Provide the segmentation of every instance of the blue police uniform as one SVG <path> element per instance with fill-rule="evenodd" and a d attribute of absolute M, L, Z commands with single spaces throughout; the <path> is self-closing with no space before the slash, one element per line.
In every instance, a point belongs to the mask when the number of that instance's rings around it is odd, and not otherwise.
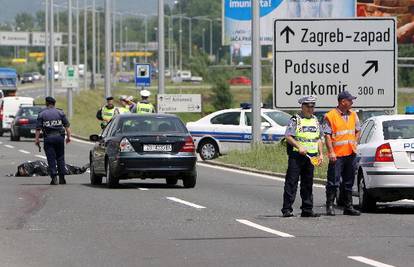
<path fill-rule="evenodd" d="M 44 148 L 48 163 L 49 167 L 49 172 L 53 182 L 57 175 L 59 175 L 59 180 L 64 182 L 65 168 L 64 152 L 65 144 L 64 146 L 65 134 L 65 127 L 69 127 L 70 124 L 62 110 L 59 110 L 54 107 L 47 107 L 39 113 L 37 120 L 37 124 L 36 129 L 43 130 L 44 142 Z"/>

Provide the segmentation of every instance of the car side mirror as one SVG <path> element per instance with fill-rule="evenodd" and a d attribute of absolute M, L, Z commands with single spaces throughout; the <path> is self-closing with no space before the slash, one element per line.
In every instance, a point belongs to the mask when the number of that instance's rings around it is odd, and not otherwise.
<path fill-rule="evenodd" d="M 9 115 L 9 118 L 13 118 L 14 120 L 15 116 L 13 115 Z"/>
<path fill-rule="evenodd" d="M 95 142 L 102 140 L 102 137 L 98 135 L 94 134 L 95 135 L 90 135 L 89 140 Z"/>
<path fill-rule="evenodd" d="M 262 122 L 261 125 L 261 127 L 267 128 L 272 127 L 270 123 L 268 122 Z"/>

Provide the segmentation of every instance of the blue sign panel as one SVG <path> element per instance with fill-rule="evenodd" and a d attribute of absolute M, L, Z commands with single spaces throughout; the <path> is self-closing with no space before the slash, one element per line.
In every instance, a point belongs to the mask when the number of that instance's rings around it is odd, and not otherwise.
<path fill-rule="evenodd" d="M 138 63 L 136 64 L 135 65 L 135 82 L 137 87 L 149 87 L 151 84 L 151 65 L 149 64 L 142 64 Z"/>

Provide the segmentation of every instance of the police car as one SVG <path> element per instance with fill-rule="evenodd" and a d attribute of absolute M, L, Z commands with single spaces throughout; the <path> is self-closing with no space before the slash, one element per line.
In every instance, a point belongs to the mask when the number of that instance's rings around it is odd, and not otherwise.
<path fill-rule="evenodd" d="M 368 119 L 364 124 L 361 131 L 361 135 L 357 151 L 357 172 L 355 178 L 355 192 L 358 192 L 359 198 L 360 209 L 367 212 L 375 210 L 377 202 L 388 202 L 406 199 L 414 199 L 414 115 L 383 115 Z"/>
<path fill-rule="evenodd" d="M 203 160 L 208 160 L 213 159 L 219 155 L 224 154 L 230 150 L 237 149 L 242 149 L 249 146 L 252 136 L 252 111 L 247 103 L 240 108 L 221 110 L 208 115 L 195 122 L 191 122 L 187 123 L 187 127 L 193 137 L 198 152 Z M 291 117 L 292 116 L 282 111 L 271 109 L 261 109 L 262 131 L 262 140 L 266 143 L 271 143 L 279 140 L 284 137 L 285 131 Z"/>

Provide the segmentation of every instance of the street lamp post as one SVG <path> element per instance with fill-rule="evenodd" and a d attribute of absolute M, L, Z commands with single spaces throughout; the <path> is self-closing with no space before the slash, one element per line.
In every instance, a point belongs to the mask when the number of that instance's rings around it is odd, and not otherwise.
<path fill-rule="evenodd" d="M 51 71 L 49 73 L 51 77 L 50 79 L 50 83 L 48 95 L 54 97 L 54 80 L 55 76 L 54 63 L 55 58 L 54 57 L 54 52 L 55 54 L 54 48 L 55 44 L 54 35 L 54 5 L 53 0 L 50 0 L 49 5 L 49 9 L 50 13 L 49 18 L 50 19 L 49 28 L 50 32 L 49 37 L 49 46 L 50 44 L 49 53 L 49 66 Z"/>
<path fill-rule="evenodd" d="M 50 67 L 49 56 L 49 36 L 49 16 L 50 18 L 49 9 L 49 1 L 51 0 L 45 0 L 45 49 L 45 61 L 44 59 L 45 65 L 45 97 L 47 97 L 49 93 L 50 89 L 50 76 L 51 76 L 49 72 Z"/>
<path fill-rule="evenodd" d="M 158 84 L 158 93 L 160 94 L 164 94 L 165 92 L 165 79 L 164 81 L 165 75 L 165 55 L 164 38 L 165 40 L 164 33 L 164 0 L 158 0 L 158 70 L 159 68 L 158 77 L 159 75 Z"/>
<path fill-rule="evenodd" d="M 261 57 L 260 34 L 260 0 L 252 0 L 252 60 L 252 105 L 253 103 L 252 110 L 253 123 L 252 126 L 252 146 L 262 143 L 261 132 L 261 87 L 260 89 L 261 81 L 261 63 L 260 61 Z"/>
<path fill-rule="evenodd" d="M 80 12 L 79 7 L 79 0 L 76 0 L 76 64 L 79 69 L 80 61 L 80 36 L 79 15 Z M 79 86 L 75 89 L 79 90 Z"/>
<path fill-rule="evenodd" d="M 84 75 L 84 87 L 85 91 L 87 87 L 87 83 L 88 61 L 88 55 L 87 57 L 88 51 L 87 51 L 88 49 L 87 41 L 88 29 L 87 27 L 88 23 L 88 15 L 87 4 L 87 0 L 84 0 Z"/>
<path fill-rule="evenodd" d="M 210 41 L 209 54 L 211 58 L 213 55 L 213 20 L 209 18 L 202 16 L 196 16 L 198 17 L 194 17 L 194 19 L 204 20 L 209 22 L 210 32 Z"/>
<path fill-rule="evenodd" d="M 205 28 L 203 28 L 202 31 L 202 44 L 203 52 L 205 52 Z"/>
<path fill-rule="evenodd" d="M 105 0 L 105 96 L 107 97 L 111 96 L 111 56 L 110 54 L 112 49 L 111 48 L 111 14 L 112 16 L 111 7 L 111 0 Z"/>
<path fill-rule="evenodd" d="M 68 0 L 68 66 L 72 67 L 73 63 L 73 54 L 72 56 L 73 50 L 73 38 L 72 17 L 72 0 Z M 68 117 L 72 119 L 73 113 L 73 88 L 67 88 L 67 97 Z"/>
<path fill-rule="evenodd" d="M 96 9 L 96 0 L 93 0 L 92 9 L 92 68 L 91 85 L 91 89 L 95 89 L 96 83 Z"/>
<path fill-rule="evenodd" d="M 101 16 L 99 12 L 97 12 L 97 71 L 98 75 L 101 74 L 101 20 L 100 16 Z"/>

